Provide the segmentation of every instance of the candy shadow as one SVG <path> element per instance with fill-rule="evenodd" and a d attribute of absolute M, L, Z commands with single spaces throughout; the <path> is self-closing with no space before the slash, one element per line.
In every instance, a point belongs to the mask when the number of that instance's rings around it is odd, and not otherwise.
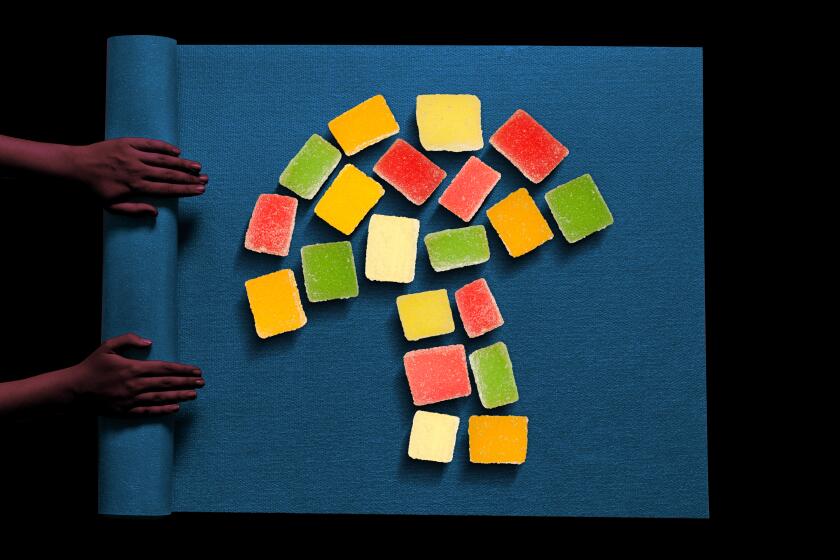
<path fill-rule="evenodd" d="M 306 299 L 306 306 L 305 311 L 307 315 L 308 321 L 318 320 L 337 321 L 346 319 L 351 310 L 351 306 L 358 297 L 345 299 L 339 299 L 320 302 L 310 302 L 305 294 L 305 287 L 301 287 L 301 296 Z"/>
<path fill-rule="evenodd" d="M 398 476 L 402 479 L 417 483 L 433 485 L 439 485 L 450 463 L 441 463 L 430 461 L 417 460 L 413 459 L 408 456 L 408 448 L 410 437 L 410 428 L 402 441 L 402 453 L 399 467 Z"/>
<path fill-rule="evenodd" d="M 585 238 L 575 243 L 570 243 L 565 240 L 561 233 L 557 234 L 554 240 L 559 247 L 554 248 L 552 255 L 558 264 L 566 266 L 572 263 L 582 255 L 588 252 L 595 251 L 601 246 L 604 241 L 604 237 L 609 234 L 609 227 L 604 230 L 596 232 Z"/>
<path fill-rule="evenodd" d="M 410 431 L 411 421 L 417 408 L 414 406 L 405 374 L 404 369 L 400 368 L 398 374 L 394 376 L 394 389 L 398 397 L 401 415 L 409 420 L 409 427 L 402 441 L 402 451 L 398 474 L 400 478 L 422 483 L 439 484 L 448 464 L 415 460 L 409 457 L 407 453 L 410 437 Z"/>
<path fill-rule="evenodd" d="M 486 164 L 501 174 L 501 178 L 490 194 L 485 202 L 495 202 L 502 199 L 514 190 L 523 187 L 530 189 L 535 186 L 506 158 L 487 142 L 479 158 Z"/>
<path fill-rule="evenodd" d="M 179 216 L 177 223 L 177 242 L 179 249 L 184 246 L 188 245 L 191 241 L 197 227 L 197 219 L 193 216 Z M 242 233 L 242 239 L 244 240 L 245 231 L 247 230 L 247 224 Z"/>
<path fill-rule="evenodd" d="M 278 271 L 282 269 L 293 268 L 296 263 L 293 258 L 295 250 L 291 248 L 289 256 L 283 257 L 251 251 L 242 246 L 237 253 L 236 258 L 235 270 L 243 272 L 244 277 L 242 287 L 244 293 L 244 281 L 250 279 L 266 274 Z M 299 271 L 295 272 L 296 281 L 302 281 Z"/>

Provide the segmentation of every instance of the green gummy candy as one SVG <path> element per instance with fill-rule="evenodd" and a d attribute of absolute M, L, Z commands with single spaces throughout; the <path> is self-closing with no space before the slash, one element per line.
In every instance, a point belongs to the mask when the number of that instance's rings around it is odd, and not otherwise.
<path fill-rule="evenodd" d="M 309 302 L 319 302 L 338 299 L 345 299 L 358 296 L 359 290 L 351 243 L 346 241 L 309 245 L 301 248 L 301 257 L 305 289 Z"/>
<path fill-rule="evenodd" d="M 338 164 L 342 156 L 338 149 L 317 134 L 313 134 L 295 156 L 290 161 L 279 178 L 279 184 L 289 189 L 304 199 L 311 200 L 315 195 Z"/>
<path fill-rule="evenodd" d="M 476 384 L 481 402 L 484 407 L 489 409 L 516 402 L 519 398 L 514 376 L 512 365 L 506 345 L 502 341 L 472 352 L 469 357 L 470 364 Z"/>
<path fill-rule="evenodd" d="M 545 196 L 549 208 L 566 240 L 571 243 L 576 242 L 595 232 L 602 230 L 613 223 L 613 217 L 590 174 L 586 174 L 548 191 Z"/>
<path fill-rule="evenodd" d="M 488 261 L 490 257 L 489 246 L 485 228 L 482 224 L 460 228 L 450 229 L 431 233 L 425 236 L 424 240 L 432 267 L 437 272 L 479 264 Z"/>

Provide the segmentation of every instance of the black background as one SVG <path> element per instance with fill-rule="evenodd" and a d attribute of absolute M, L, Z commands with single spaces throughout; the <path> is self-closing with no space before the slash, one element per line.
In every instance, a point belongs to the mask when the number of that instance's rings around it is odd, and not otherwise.
<path fill-rule="evenodd" d="M 727 290 L 723 279 L 730 257 L 723 243 L 729 211 L 719 191 L 707 187 L 721 177 L 716 113 L 724 106 L 719 91 L 727 52 L 710 32 L 675 32 L 653 25 L 644 30 L 627 26 L 595 31 L 570 25 L 534 31 L 515 24 L 510 28 L 477 26 L 468 31 L 451 28 L 430 33 L 389 27 L 374 34 L 326 29 L 317 33 L 246 28 L 220 32 L 184 21 L 177 25 L 54 26 L 0 34 L 0 134 L 52 142 L 84 144 L 102 140 L 104 128 L 105 44 L 110 35 L 139 33 L 171 36 L 185 44 L 348 43 L 440 43 L 704 46 L 707 333 L 710 520 L 691 520 L 413 517 L 178 514 L 158 520 L 114 519 L 97 516 L 96 418 L 75 415 L 21 423 L 0 423 L 0 513 L 5 519 L 0 531 L 15 524 L 69 526 L 113 530 L 140 527 L 181 531 L 219 527 L 375 531 L 451 530 L 472 532 L 509 528 L 526 533 L 535 529 L 547 534 L 573 534 L 578 530 L 620 529 L 643 539 L 663 531 L 684 535 L 688 548 L 703 545 L 712 530 L 731 526 L 743 516 L 743 496 L 733 481 L 737 468 L 730 452 L 738 443 L 728 425 L 732 415 L 726 376 L 727 334 L 738 326 L 721 322 Z M 0 225 L 3 271 L 4 362 L 0 368 L 0 380 L 9 380 L 65 367 L 79 362 L 100 343 L 101 210 L 92 195 L 72 184 L 0 170 L 0 189 L 4 206 Z"/>

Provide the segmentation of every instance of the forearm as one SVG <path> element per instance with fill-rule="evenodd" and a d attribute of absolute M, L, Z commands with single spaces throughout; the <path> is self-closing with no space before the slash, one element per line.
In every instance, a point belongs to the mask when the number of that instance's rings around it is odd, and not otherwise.
<path fill-rule="evenodd" d="M 67 408 L 75 401 L 75 395 L 72 368 L 47 373 L 20 380 L 0 383 L 0 418 L 20 418 L 53 411 L 59 411 Z"/>
<path fill-rule="evenodd" d="M 76 147 L 59 144 L 43 143 L 0 135 L 0 167 L 24 170 L 44 174 L 68 178 L 75 178 L 73 153 Z"/>

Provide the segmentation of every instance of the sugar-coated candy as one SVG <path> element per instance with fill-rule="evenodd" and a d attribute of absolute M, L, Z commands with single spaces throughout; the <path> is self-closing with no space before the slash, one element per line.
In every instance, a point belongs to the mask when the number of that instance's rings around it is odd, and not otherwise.
<path fill-rule="evenodd" d="M 454 322 L 447 291 L 443 289 L 428 291 L 398 296 L 396 300 L 399 316 L 406 340 L 415 341 L 424 338 L 450 333 L 454 331 Z"/>
<path fill-rule="evenodd" d="M 308 245 L 301 248 L 301 258 L 304 282 L 307 297 L 310 302 L 318 302 L 356 297 L 359 293 L 357 277 L 351 243 L 346 241 Z"/>
<path fill-rule="evenodd" d="M 345 112 L 332 120 L 328 124 L 329 129 L 346 155 L 350 156 L 388 137 L 398 133 L 400 129 L 394 116 L 382 95 L 376 95 Z"/>
<path fill-rule="evenodd" d="M 471 156 L 454 178 L 438 200 L 440 204 L 465 222 L 469 222 L 474 216 L 488 195 L 500 179 L 501 174 L 474 156 Z"/>
<path fill-rule="evenodd" d="M 417 246 L 419 231 L 419 220 L 412 218 L 374 214 L 370 217 L 366 249 L 365 274 L 369 280 L 405 283 L 409 283 L 414 280 Z"/>
<path fill-rule="evenodd" d="M 613 217 L 591 175 L 586 174 L 546 192 L 545 198 L 562 234 L 568 242 L 573 243 L 582 239 L 613 224 Z"/>
<path fill-rule="evenodd" d="M 373 171 L 392 186 L 410 201 L 416 205 L 422 205 L 440 184 L 446 176 L 446 172 L 408 143 L 398 138 L 382 156 L 373 167 Z"/>
<path fill-rule="evenodd" d="M 245 238 L 245 248 L 252 251 L 280 256 L 287 256 L 289 251 L 292 236 L 295 225 L 295 217 L 298 202 L 296 198 L 277 194 L 261 194 L 258 198 L 252 213 Z"/>
<path fill-rule="evenodd" d="M 519 108 L 491 137 L 490 144 L 503 155 L 533 183 L 538 183 L 545 179 L 569 153 L 568 149 L 556 139 L 529 114 Z"/>
<path fill-rule="evenodd" d="M 245 285 L 250 306 L 254 319 L 256 331 L 260 338 L 267 338 L 281 333 L 295 330 L 300 328 L 306 324 L 307 320 L 301 301 L 299 292 L 293 271 L 289 268 L 248 280 Z"/>
<path fill-rule="evenodd" d="M 464 345 L 457 344 L 410 351 L 404 355 L 404 364 L 408 381 L 414 404 L 420 406 L 471 395 L 471 387 L 468 375 Z"/>
<path fill-rule="evenodd" d="M 338 164 L 341 157 L 340 151 L 327 141 L 317 134 L 313 134 L 295 156 L 289 162 L 279 178 L 279 184 L 295 193 L 304 199 L 311 200 L 315 195 Z"/>
<path fill-rule="evenodd" d="M 432 268 L 439 272 L 478 264 L 488 261 L 490 257 L 489 246 L 485 228 L 482 224 L 460 228 L 450 229 L 431 233 L 425 236 L 424 240 Z"/>
<path fill-rule="evenodd" d="M 456 152 L 480 150 L 484 146 L 481 124 L 481 102 L 477 96 L 468 94 L 431 94 L 417 96 L 416 105 L 416 118 L 420 142 L 424 149 L 430 151 L 449 151 Z"/>
<path fill-rule="evenodd" d="M 412 459 L 447 463 L 452 461 L 460 419 L 456 416 L 417 410 L 414 416 L 409 441 L 408 454 Z"/>
<path fill-rule="evenodd" d="M 507 347 L 503 342 L 498 342 L 489 346 L 476 350 L 469 355 L 469 361 L 482 405 L 489 409 L 517 402 L 519 398 L 512 365 Z"/>
<path fill-rule="evenodd" d="M 485 279 L 481 278 L 467 284 L 455 292 L 455 301 L 465 330 L 469 338 L 475 338 L 503 325 L 504 321 L 493 295 Z"/>
<path fill-rule="evenodd" d="M 555 236 L 533 200 L 525 188 L 520 188 L 487 210 L 487 215 L 493 227 L 497 232 L 511 257 L 518 257 L 531 251 Z"/>
<path fill-rule="evenodd" d="M 468 430 L 470 459 L 471 463 L 496 464 L 521 464 L 525 462 L 527 453 L 528 433 L 528 417 L 522 416 L 470 416 Z"/>
<path fill-rule="evenodd" d="M 337 175 L 322 197 L 315 206 L 314 213 L 337 230 L 347 235 L 351 234 L 369 211 L 375 206 L 384 193 L 383 187 L 376 181 L 351 164 L 346 164 Z"/>

